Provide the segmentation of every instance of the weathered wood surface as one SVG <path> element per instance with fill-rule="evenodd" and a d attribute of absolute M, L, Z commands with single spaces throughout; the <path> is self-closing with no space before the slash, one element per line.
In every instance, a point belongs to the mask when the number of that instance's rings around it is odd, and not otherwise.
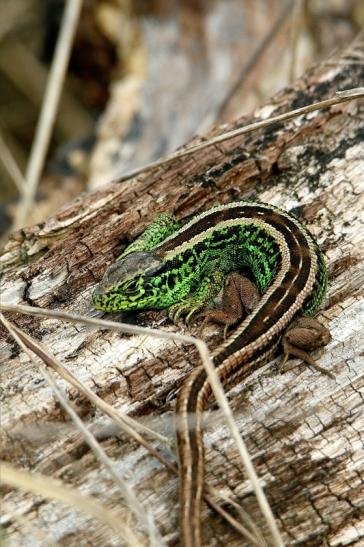
<path fill-rule="evenodd" d="M 229 141 L 127 182 L 110 184 L 94 194 L 82 195 L 43 224 L 14 233 L 0 259 L 2 265 L 1 296 L 3 302 L 26 304 L 99 316 L 90 305 L 90 293 L 105 269 L 126 243 L 138 235 L 158 212 L 170 210 L 183 219 L 214 204 L 254 196 L 293 211 L 312 229 L 326 253 L 330 269 L 330 286 L 327 300 L 319 318 L 332 332 L 332 342 L 321 353 L 319 363 L 336 375 L 334 381 L 294 361 L 296 367 L 282 374 L 277 361 L 267 365 L 230 393 L 231 405 L 287 545 L 363 545 L 364 539 L 363 314 L 363 245 L 364 101 L 355 101 L 321 111 Z M 16 324 L 44 343 L 77 377 L 112 405 L 137 417 L 158 416 L 155 425 L 174 434 L 168 424 L 174 405 L 176 388 L 197 361 L 195 350 L 172 343 L 73 326 L 53 320 L 43 320 L 7 314 Z M 128 514 L 116 488 L 77 434 L 58 425 L 66 418 L 39 372 L 3 330 L 1 343 L 3 458 L 21 467 L 52 475 L 79 487 L 82 492 L 96 495 L 101 504 L 116 508 L 124 517 Z M 25 537 L 11 518 L 12 513 L 26 514 L 29 521 L 62 545 L 115 545 L 119 543 L 106 528 L 66 507 L 11 490 L 4 497 L 2 509 L 11 545 L 41 545 L 28 528 Z M 142 502 L 150 506 L 163 536 L 173 544 L 177 539 L 178 481 L 137 444 L 121 434 L 122 442 L 111 436 L 102 443 L 122 475 L 130 480 Z M 216 130 L 214 134 L 333 95 L 335 91 L 363 84 L 364 65 L 348 55 L 311 70 L 291 87 L 280 93 L 252 116 Z M 218 412 L 209 423 L 205 439 L 207 450 L 207 479 L 210 484 L 234 496 L 259 527 L 266 531 L 235 449 Z M 242 539 L 206 507 L 203 522 L 207 545 L 244 545 Z M 93 427 L 101 417 L 76 391 L 61 382 L 82 418 Z M 139 314 L 141 324 L 177 331 L 160 312 Z M 222 340 L 218 330 L 211 328 L 208 339 L 211 350 Z M 45 428 L 35 443 L 32 438 L 37 423 Z"/>

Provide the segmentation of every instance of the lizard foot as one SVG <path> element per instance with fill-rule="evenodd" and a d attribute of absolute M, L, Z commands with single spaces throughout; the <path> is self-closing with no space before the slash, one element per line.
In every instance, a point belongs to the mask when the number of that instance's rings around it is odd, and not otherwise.
<path fill-rule="evenodd" d="M 314 349 L 327 345 L 331 339 L 328 329 L 319 323 L 316 319 L 305 317 L 301 317 L 294 321 L 287 329 L 282 338 L 283 357 L 282 366 L 286 363 L 290 356 L 294 356 L 303 360 L 310 366 L 322 373 L 327 375 L 331 378 L 335 378 L 333 374 L 319 366 L 316 362 L 307 352 Z"/>

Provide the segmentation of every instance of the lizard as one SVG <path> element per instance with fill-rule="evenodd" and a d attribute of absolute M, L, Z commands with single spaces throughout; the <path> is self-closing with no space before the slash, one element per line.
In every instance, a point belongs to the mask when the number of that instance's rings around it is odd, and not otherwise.
<path fill-rule="evenodd" d="M 305 226 L 291 214 L 275 206 L 255 201 L 239 201 L 214 207 L 198 215 L 181 227 L 173 214 L 163 213 L 156 218 L 140 237 L 130 244 L 108 269 L 93 293 L 93 304 L 96 309 L 112 312 L 152 309 L 168 309 L 168 315 L 175 323 L 183 316 L 187 323 L 198 314 L 205 316 L 204 322 L 212 320 L 225 325 L 225 331 L 243 319 L 237 327 L 212 353 L 213 364 L 223 385 L 231 386 L 247 377 L 250 373 L 271 360 L 282 346 L 285 361 L 292 355 L 315 367 L 315 362 L 307 351 L 329 344 L 330 332 L 313 317 L 324 300 L 327 288 L 328 276 L 324 258 L 314 238 Z M 177 447 L 180 473 L 180 526 L 181 544 L 187 547 L 199 547 L 201 543 L 201 511 L 204 477 L 204 451 L 201 418 L 212 390 L 205 370 L 202 365 L 195 368 L 184 381 L 177 397 L 176 412 Z M 203 311 L 210 304 L 223 289 L 223 309 Z"/>

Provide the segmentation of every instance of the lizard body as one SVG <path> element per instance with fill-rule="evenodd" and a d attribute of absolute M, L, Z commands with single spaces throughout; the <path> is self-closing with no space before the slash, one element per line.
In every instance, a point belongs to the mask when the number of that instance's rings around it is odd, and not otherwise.
<path fill-rule="evenodd" d="M 139 239 L 134 241 L 108 270 L 93 296 L 95 308 L 113 312 L 152 308 L 159 309 L 168 308 L 170 317 L 175 321 L 184 314 L 188 319 L 212 301 L 223 287 L 226 277 L 242 270 L 254 280 L 260 298 L 253 310 L 246 297 L 246 283 L 238 285 L 235 281 L 222 300 L 233 302 L 239 299 L 250 312 L 238 327 L 212 354 L 213 362 L 221 381 L 226 385 L 234 384 L 271 359 L 282 343 L 285 359 L 291 354 L 315 364 L 305 351 L 326 344 L 330 338 L 327 330 L 310 317 L 315 313 L 324 299 L 327 286 L 327 273 L 323 256 L 309 231 L 292 215 L 271 205 L 257 202 L 243 201 L 215 207 L 199 215 L 180 228 L 173 215 L 164 214 L 157 218 Z M 177 399 L 177 441 L 180 464 L 180 500 L 181 542 L 187 547 L 197 547 L 201 544 L 200 517 L 203 492 L 204 454 L 201 420 L 211 389 L 204 367 L 200 366 L 193 370 L 183 384 Z M 228 325 L 235 323 L 243 313 L 229 320 L 230 305 L 223 311 L 207 312 L 206 316 Z"/>

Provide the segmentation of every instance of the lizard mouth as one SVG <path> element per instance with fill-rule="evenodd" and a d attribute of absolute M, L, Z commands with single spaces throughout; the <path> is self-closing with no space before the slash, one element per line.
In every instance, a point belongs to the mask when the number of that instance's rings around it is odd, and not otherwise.
<path fill-rule="evenodd" d="M 92 300 L 94 308 L 98 310 L 105 310 L 105 306 L 107 305 L 107 301 L 103 294 L 101 293 L 98 294 L 95 289 L 92 295 Z"/>
<path fill-rule="evenodd" d="M 109 312 L 117 312 L 136 310 L 138 307 L 137 303 L 138 299 L 136 296 L 134 302 L 132 298 L 124 298 L 120 295 L 116 293 L 109 295 L 102 294 L 100 295 L 94 293 L 92 297 L 94 308 L 98 310 Z"/>
<path fill-rule="evenodd" d="M 148 301 L 148 297 L 152 292 L 148 282 L 147 283 L 148 278 L 136 278 L 123 283 L 119 283 L 116 287 L 107 288 L 107 283 L 104 284 L 104 280 L 97 286 L 95 288 L 92 294 L 92 299 L 95 309 L 112 312 L 121 311 L 126 311 L 139 309 L 143 309 Z"/>

